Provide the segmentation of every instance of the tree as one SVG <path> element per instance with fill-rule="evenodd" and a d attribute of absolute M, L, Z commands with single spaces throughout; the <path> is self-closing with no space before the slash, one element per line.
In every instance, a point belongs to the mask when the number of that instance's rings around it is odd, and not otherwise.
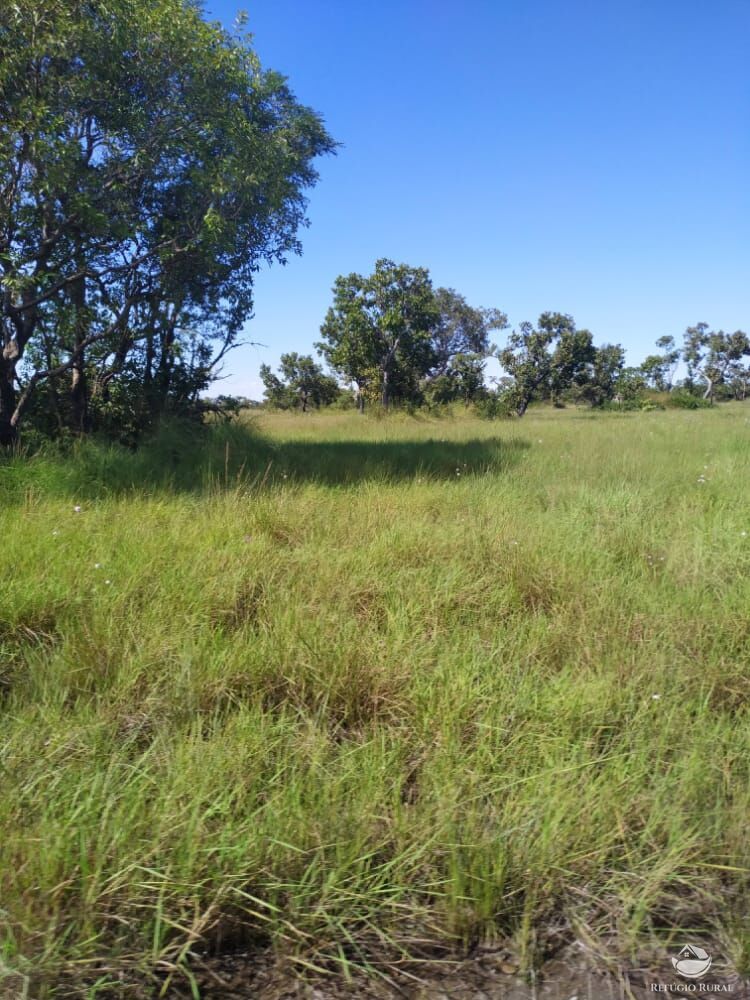
<path fill-rule="evenodd" d="M 684 337 L 683 356 L 688 368 L 688 378 L 692 381 L 696 375 L 704 379 L 706 386 L 703 398 L 713 402 L 715 387 L 740 366 L 743 358 L 750 355 L 750 339 L 747 334 L 739 330 L 731 334 L 710 330 L 708 324 L 702 322 L 686 329 Z"/>
<path fill-rule="evenodd" d="M 539 317 L 537 330 L 530 322 L 523 322 L 509 337 L 507 346 L 498 355 L 501 365 L 513 380 L 510 398 L 518 416 L 523 416 L 532 400 L 542 395 L 549 395 L 556 398 L 582 376 L 593 359 L 593 349 L 590 332 L 583 330 L 577 331 L 572 317 L 566 314 L 546 312 Z"/>
<path fill-rule="evenodd" d="M 393 398 L 403 398 L 416 391 L 419 379 L 428 373 L 435 364 L 435 353 L 431 338 L 439 314 L 428 270 L 381 259 L 376 262 L 374 273 L 367 277 L 355 273 L 337 278 L 334 284 L 334 301 L 321 327 L 322 341 L 316 344 L 318 350 L 341 377 L 357 386 L 358 407 L 364 409 L 365 392 L 374 385 L 383 407 L 387 408 Z"/>
<path fill-rule="evenodd" d="M 750 386 L 750 364 L 747 363 L 743 364 L 739 359 L 731 363 L 727 370 L 725 378 L 734 396 L 738 400 L 746 400 Z"/>
<path fill-rule="evenodd" d="M 676 348 L 674 338 L 670 336 L 662 336 L 656 341 L 656 346 L 662 349 L 663 353 L 647 356 L 641 365 L 641 369 L 647 382 L 659 391 L 671 391 L 674 377 L 680 357 L 680 351 Z"/>
<path fill-rule="evenodd" d="M 624 367 L 619 372 L 615 386 L 614 401 L 624 408 L 635 408 L 641 403 L 646 386 L 646 382 L 640 367 Z"/>
<path fill-rule="evenodd" d="M 615 398 L 619 390 L 619 383 L 625 362 L 625 352 L 621 345 L 604 344 L 593 349 L 592 359 L 585 370 L 579 374 L 573 387 L 576 398 L 586 401 L 593 407 L 598 407 Z"/>
<path fill-rule="evenodd" d="M 300 248 L 297 232 L 305 222 L 305 190 L 317 180 L 314 158 L 335 148 L 317 115 L 297 102 L 280 75 L 262 71 L 247 38 L 233 35 L 202 19 L 198 6 L 181 0 L 20 0 L 0 7 L 0 328 L 0 440 L 11 443 L 33 395 L 46 382 L 62 422 L 82 431 L 103 408 L 117 379 L 130 383 L 142 414 L 158 413 L 172 400 L 179 404 L 195 401 L 252 310 L 253 278 L 262 262 L 281 261 Z"/>
<path fill-rule="evenodd" d="M 475 308 L 469 305 L 464 297 L 452 289 L 438 288 L 435 292 L 437 317 L 432 333 L 432 342 L 435 358 L 433 376 L 446 375 L 454 358 L 461 356 L 476 356 L 483 358 L 491 353 L 489 338 L 490 331 L 507 327 L 507 316 L 498 309 Z"/>
<path fill-rule="evenodd" d="M 549 383 L 551 399 L 555 404 L 567 389 L 575 383 L 586 379 L 593 364 L 596 353 L 591 332 L 587 330 L 577 330 L 571 316 L 557 314 L 542 314 L 539 322 L 540 328 L 547 324 L 553 330 L 557 339 L 552 356 L 552 368 Z"/>
<path fill-rule="evenodd" d="M 260 375 L 265 387 L 265 398 L 271 404 L 284 410 L 298 405 L 304 413 L 310 405 L 317 407 L 334 402 L 340 392 L 337 382 L 325 373 L 310 355 L 300 355 L 295 352 L 281 355 L 279 369 L 282 379 L 274 375 L 268 365 L 261 365 Z"/>
<path fill-rule="evenodd" d="M 456 354 L 450 360 L 447 370 L 428 379 L 424 386 L 425 395 L 430 402 L 438 404 L 452 403 L 459 400 L 467 404 L 475 401 L 486 393 L 484 378 L 485 359 L 481 354 Z"/>

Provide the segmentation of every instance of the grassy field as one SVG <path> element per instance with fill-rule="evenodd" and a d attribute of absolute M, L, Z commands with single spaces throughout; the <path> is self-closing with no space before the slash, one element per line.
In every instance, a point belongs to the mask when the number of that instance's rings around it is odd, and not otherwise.
<path fill-rule="evenodd" d="M 351 962 L 383 971 L 404 959 L 499 936 L 512 938 L 528 966 L 565 938 L 578 937 L 607 954 L 633 952 L 652 940 L 711 940 L 743 971 L 750 965 L 748 906 L 750 781 L 750 406 L 729 404 L 711 411 L 620 414 L 538 411 L 517 422 L 328 414 L 267 416 L 188 441 L 174 429 L 137 454 L 87 443 L 68 456 L 49 452 L 0 464 L 2 592 L 0 607 L 0 970 L 36 997 L 67 973 L 99 981 L 98 997 L 121 969 L 189 968 L 191 949 L 216 951 L 270 941 L 304 968 L 347 969 Z"/>

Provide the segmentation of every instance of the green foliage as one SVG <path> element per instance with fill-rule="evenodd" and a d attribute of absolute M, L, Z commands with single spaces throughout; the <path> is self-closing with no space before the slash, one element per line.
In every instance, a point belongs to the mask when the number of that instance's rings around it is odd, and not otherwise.
<path fill-rule="evenodd" d="M 318 116 L 297 102 L 280 75 L 262 70 L 249 41 L 204 20 L 197 5 L 179 0 L 98 0 L 84 4 L 50 0 L 20 0 L 0 7 L 0 176 L 7 179 L 0 192 L 0 282 L 6 290 L 0 314 L 3 349 L 0 359 L 0 439 L 12 440 L 38 385 L 51 382 L 58 423 L 76 430 L 106 429 L 123 407 L 130 425 L 147 424 L 162 412 L 192 405 L 251 313 L 254 276 L 262 262 L 281 261 L 299 249 L 298 231 L 305 221 L 305 190 L 317 180 L 313 159 L 334 147 Z M 116 383 L 132 381 L 141 391 L 116 390 Z"/>
<path fill-rule="evenodd" d="M 693 410 L 706 408 L 710 408 L 712 404 L 710 400 L 684 387 L 676 387 L 669 395 L 666 405 L 672 408 Z"/>
<path fill-rule="evenodd" d="M 515 413 L 514 398 L 512 394 L 505 392 L 488 392 L 483 396 L 477 399 L 474 404 L 474 410 L 479 417 L 490 420 L 510 417 Z"/>
<path fill-rule="evenodd" d="M 590 370 L 596 356 L 591 333 L 586 330 L 577 330 L 573 318 L 566 314 L 546 312 L 539 317 L 537 330 L 528 322 L 523 322 L 511 333 L 506 346 L 498 355 L 501 365 L 513 381 L 509 395 L 517 416 L 523 416 L 533 399 L 550 398 L 555 402 L 574 386 L 583 384 L 590 379 Z"/>
<path fill-rule="evenodd" d="M 605 344 L 597 348 L 593 348 L 589 354 L 589 362 L 585 370 L 579 374 L 572 390 L 574 398 L 587 402 L 593 407 L 602 406 L 618 395 L 620 382 L 625 364 L 625 352 L 620 345 Z"/>
<path fill-rule="evenodd" d="M 430 404 L 445 404 L 459 401 L 468 404 L 482 398 L 486 393 L 484 379 L 485 357 L 480 354 L 455 354 L 450 358 L 445 372 L 431 377 L 424 385 L 425 397 Z"/>
<path fill-rule="evenodd" d="M 425 400 L 430 406 L 458 400 L 471 401 L 483 391 L 483 360 L 490 352 L 489 331 L 507 326 L 506 316 L 495 309 L 472 308 L 454 289 L 433 289 L 428 270 L 378 260 L 371 277 L 354 274 L 337 278 L 334 287 L 334 301 L 321 328 L 322 341 L 315 345 L 343 380 L 356 385 L 359 405 L 363 410 L 365 400 L 379 400 L 385 408 L 392 402 L 417 406 Z"/>
<path fill-rule="evenodd" d="M 688 376 L 692 381 L 696 375 L 703 379 L 706 385 L 704 397 L 713 403 L 716 387 L 730 381 L 739 380 L 744 386 L 750 375 L 750 363 L 743 361 L 750 356 L 750 337 L 740 329 L 731 334 L 710 330 L 707 323 L 699 323 L 695 326 L 687 328 L 684 338 L 683 356 L 688 368 Z"/>
<path fill-rule="evenodd" d="M 474 358 L 478 360 L 487 357 L 492 351 L 488 336 L 492 330 L 507 328 L 507 315 L 496 309 L 475 308 L 469 305 L 465 298 L 452 289 L 438 288 L 435 292 L 437 315 L 431 335 L 434 355 L 434 376 L 449 374 L 451 368 L 455 368 L 457 358 Z"/>
<path fill-rule="evenodd" d="M 261 365 L 260 376 L 265 388 L 265 399 L 273 407 L 280 409 L 289 409 L 298 407 L 305 413 L 310 406 L 318 408 L 322 405 L 330 405 L 339 397 L 340 389 L 336 381 L 325 374 L 321 367 L 315 363 L 311 356 L 294 353 L 281 354 L 279 371 L 281 378 L 273 374 L 268 365 Z"/>
<path fill-rule="evenodd" d="M 417 395 L 419 379 L 431 369 L 436 360 L 430 334 L 439 316 L 428 271 L 380 258 L 376 263 L 374 273 L 368 277 L 353 273 L 337 278 L 334 287 L 334 301 L 321 328 L 322 341 L 316 345 L 331 366 L 345 381 L 355 383 L 362 404 L 367 393 L 377 393 L 385 408 L 393 400 L 407 400 Z"/>

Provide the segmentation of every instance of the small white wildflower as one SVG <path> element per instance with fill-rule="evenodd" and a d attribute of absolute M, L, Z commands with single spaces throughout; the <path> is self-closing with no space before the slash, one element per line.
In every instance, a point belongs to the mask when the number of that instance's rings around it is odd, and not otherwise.
<path fill-rule="evenodd" d="M 53 530 L 52 532 L 52 536 L 57 536 L 59 535 L 59 531 L 57 530 Z"/>
<path fill-rule="evenodd" d="M 747 537 L 747 531 L 744 531 L 744 530 L 740 533 L 741 537 Z"/>
<path fill-rule="evenodd" d="M 97 569 L 97 570 L 102 568 L 102 564 L 97 562 L 97 563 L 94 564 L 94 568 Z"/>
<path fill-rule="evenodd" d="M 82 507 L 79 505 L 75 505 L 77 506 L 74 506 L 73 510 L 75 513 L 79 513 L 82 511 Z"/>
<path fill-rule="evenodd" d="M 651 699 L 654 700 L 660 700 L 661 696 L 660 694 L 656 693 L 655 693 L 651 695 Z"/>
<path fill-rule="evenodd" d="M 107 579 L 104 581 L 106 586 L 111 584 L 111 580 L 109 579 Z"/>

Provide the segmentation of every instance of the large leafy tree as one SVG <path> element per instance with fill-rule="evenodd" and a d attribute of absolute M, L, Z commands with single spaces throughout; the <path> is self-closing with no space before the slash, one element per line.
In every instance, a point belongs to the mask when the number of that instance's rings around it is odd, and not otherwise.
<path fill-rule="evenodd" d="M 315 182 L 314 158 L 334 147 L 318 116 L 296 101 L 281 75 L 263 71 L 247 39 L 204 21 L 198 5 L 182 0 L 18 0 L 0 6 L 0 334 L 0 439 L 11 442 L 33 394 L 45 383 L 63 422 L 85 429 L 92 409 L 104 404 L 115 380 L 128 377 L 145 413 L 161 409 L 172 394 L 188 400 L 207 384 L 214 363 L 232 346 L 252 307 L 253 276 L 263 262 L 279 261 L 300 249 L 298 231 L 305 222 L 305 189 Z"/>
<path fill-rule="evenodd" d="M 604 344 L 593 349 L 590 362 L 583 371 L 580 371 L 573 386 L 574 398 L 588 402 L 593 407 L 598 407 L 616 398 L 620 390 L 620 379 L 625 366 L 625 352 L 620 344 Z"/>
<path fill-rule="evenodd" d="M 573 318 L 565 313 L 545 312 L 539 318 L 536 329 L 531 322 L 524 322 L 510 334 L 507 345 L 498 355 L 499 362 L 513 381 L 508 397 L 518 416 L 523 416 L 532 400 L 548 396 L 556 399 L 575 382 L 584 376 L 595 355 L 591 334 L 585 330 L 577 330 Z"/>
<path fill-rule="evenodd" d="M 354 273 L 336 278 L 334 286 L 334 300 L 321 328 L 322 339 L 316 346 L 334 370 L 344 379 L 356 383 L 360 409 L 364 406 L 365 394 L 374 387 L 384 408 L 395 398 L 402 398 L 416 391 L 419 379 L 430 372 L 435 363 L 435 353 L 431 337 L 439 315 L 428 270 L 381 259 L 376 262 L 374 271 L 369 277 Z"/>

